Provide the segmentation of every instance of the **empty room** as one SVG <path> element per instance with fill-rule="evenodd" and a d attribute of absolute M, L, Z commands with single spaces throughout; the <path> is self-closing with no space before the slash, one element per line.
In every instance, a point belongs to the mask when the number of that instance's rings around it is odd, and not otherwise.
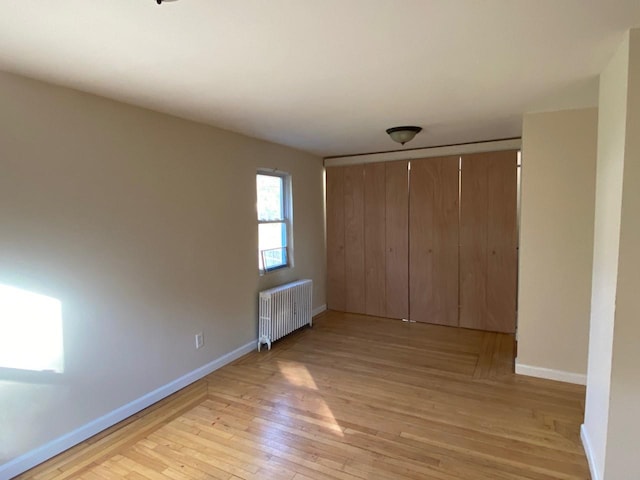
<path fill-rule="evenodd" d="M 640 480 L 640 250 L 640 2 L 636 0 L 271 0 L 150 0 L 68 1 L 6 0 L 0 12 L 0 480 L 370 479 L 453 480 Z"/>

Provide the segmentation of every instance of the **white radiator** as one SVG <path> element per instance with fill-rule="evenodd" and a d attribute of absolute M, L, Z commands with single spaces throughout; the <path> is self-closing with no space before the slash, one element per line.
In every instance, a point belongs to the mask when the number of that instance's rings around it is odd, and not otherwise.
<path fill-rule="evenodd" d="M 272 342 L 284 336 L 305 325 L 312 325 L 312 280 L 306 279 L 282 285 L 260 292 L 258 351 L 261 349 L 261 345 L 266 343 L 270 351 Z"/>

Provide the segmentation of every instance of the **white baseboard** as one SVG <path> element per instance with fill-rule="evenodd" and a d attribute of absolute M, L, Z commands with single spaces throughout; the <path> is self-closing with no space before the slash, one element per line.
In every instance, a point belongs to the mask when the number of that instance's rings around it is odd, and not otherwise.
<path fill-rule="evenodd" d="M 328 305 L 324 304 L 312 310 L 312 317 L 314 317 L 322 313 L 327 310 L 327 306 Z"/>
<path fill-rule="evenodd" d="M 516 361 L 515 374 L 517 374 L 553 380 L 582 385 L 586 385 L 587 377 L 585 374 L 580 374 L 576 373 L 528 365 L 518 363 L 517 358 Z"/>
<path fill-rule="evenodd" d="M 146 394 L 131 402 L 116 409 L 111 412 L 18 457 L 0 466 L 0 480 L 10 479 L 70 448 L 157 402 L 255 349 L 257 343 L 256 339 L 196 369 L 161 387 Z"/>
<path fill-rule="evenodd" d="M 580 430 L 580 434 L 582 442 L 587 459 L 589 467 L 592 480 L 601 480 L 597 471 L 596 466 L 595 459 L 589 438 L 588 433 L 584 424 L 582 424 Z"/>

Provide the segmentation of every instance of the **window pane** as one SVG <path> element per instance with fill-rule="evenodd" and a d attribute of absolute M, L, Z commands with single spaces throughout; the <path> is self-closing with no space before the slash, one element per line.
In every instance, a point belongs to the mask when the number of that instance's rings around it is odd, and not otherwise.
<path fill-rule="evenodd" d="M 280 248 L 262 251 L 263 270 L 268 271 L 278 268 L 282 267 L 287 266 L 287 247 Z"/>
<path fill-rule="evenodd" d="M 282 222 L 277 223 L 259 224 L 259 249 L 263 250 L 282 247 L 286 246 L 286 224 Z"/>
<path fill-rule="evenodd" d="M 280 259 L 280 265 L 286 265 L 286 249 L 282 248 L 287 246 L 286 237 L 286 223 L 280 221 L 279 223 L 259 224 L 259 268 L 264 271 L 263 260 L 263 251 L 269 251 L 265 254 L 269 259 L 267 267 L 271 267 Z"/>
<path fill-rule="evenodd" d="M 279 220 L 284 219 L 283 196 L 283 178 L 277 176 L 257 174 L 257 200 L 258 220 L 266 221 Z"/>

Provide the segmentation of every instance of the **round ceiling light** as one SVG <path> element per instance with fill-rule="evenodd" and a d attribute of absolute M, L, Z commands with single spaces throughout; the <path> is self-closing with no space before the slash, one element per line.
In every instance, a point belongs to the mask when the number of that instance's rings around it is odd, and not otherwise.
<path fill-rule="evenodd" d="M 415 135 L 422 131 L 422 128 L 417 126 L 400 126 L 398 127 L 393 127 L 386 130 L 386 132 L 391 138 L 393 140 L 403 145 L 407 142 L 413 139 Z"/>

